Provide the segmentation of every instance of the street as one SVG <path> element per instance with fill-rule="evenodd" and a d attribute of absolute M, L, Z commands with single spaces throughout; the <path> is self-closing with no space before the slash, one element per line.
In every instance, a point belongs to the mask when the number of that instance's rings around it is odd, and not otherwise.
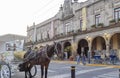
<path fill-rule="evenodd" d="M 80 65 L 67 63 L 59 62 L 60 63 L 55 62 L 51 62 L 49 67 L 48 74 L 48 78 L 71 78 L 71 66 L 75 66 L 76 72 L 75 71 L 76 77 L 77 78 L 119 78 L 119 72 L 118 68 L 113 68 L 109 66 L 89 66 L 85 65 L 87 66 L 82 65 L 78 64 Z M 11 77 L 14 78 L 24 78 L 24 74 L 23 72 L 21 73 L 22 72 L 18 72 L 13 76 Z M 38 71 L 36 76 L 34 77 L 36 78 L 40 78 L 40 74 L 41 74 L 40 70 L 40 66 L 36 66 L 38 67 L 37 71 Z"/>

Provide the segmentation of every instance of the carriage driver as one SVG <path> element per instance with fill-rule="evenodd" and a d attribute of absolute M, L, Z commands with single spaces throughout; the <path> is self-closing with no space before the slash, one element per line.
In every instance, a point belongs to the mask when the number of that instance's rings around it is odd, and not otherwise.
<path fill-rule="evenodd" d="M 31 47 L 27 47 L 28 49 L 24 56 L 24 61 L 32 59 L 34 53 L 33 52 L 32 48 Z"/>

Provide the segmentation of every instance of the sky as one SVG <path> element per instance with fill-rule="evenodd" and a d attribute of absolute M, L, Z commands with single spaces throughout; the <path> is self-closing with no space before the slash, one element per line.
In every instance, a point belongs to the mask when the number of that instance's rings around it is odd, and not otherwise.
<path fill-rule="evenodd" d="M 20 35 L 27 36 L 27 26 L 32 26 L 33 24 L 34 21 L 36 25 L 37 24 L 50 18 L 54 16 L 59 10 L 60 5 L 63 4 L 64 0 L 0 0 L 0 35 L 11 34 L 15 34 Z M 79 2 L 83 2 L 87 0 L 79 0 Z"/>

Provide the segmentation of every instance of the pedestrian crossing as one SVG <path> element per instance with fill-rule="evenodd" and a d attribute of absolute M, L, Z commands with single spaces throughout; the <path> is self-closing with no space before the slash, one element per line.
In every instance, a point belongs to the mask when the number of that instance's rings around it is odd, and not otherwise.
<path fill-rule="evenodd" d="M 118 71 L 113 71 L 115 72 L 111 72 L 100 75 L 93 77 L 94 78 L 119 78 L 119 74 Z"/>

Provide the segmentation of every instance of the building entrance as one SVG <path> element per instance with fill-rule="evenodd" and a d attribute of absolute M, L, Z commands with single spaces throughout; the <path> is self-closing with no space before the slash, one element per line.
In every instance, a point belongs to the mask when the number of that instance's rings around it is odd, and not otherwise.
<path fill-rule="evenodd" d="M 84 53 L 86 57 L 88 57 L 88 53 L 89 47 L 88 49 L 88 44 L 87 40 L 83 39 L 79 41 L 78 46 L 77 52 L 80 56 L 82 52 L 83 53 Z"/>

